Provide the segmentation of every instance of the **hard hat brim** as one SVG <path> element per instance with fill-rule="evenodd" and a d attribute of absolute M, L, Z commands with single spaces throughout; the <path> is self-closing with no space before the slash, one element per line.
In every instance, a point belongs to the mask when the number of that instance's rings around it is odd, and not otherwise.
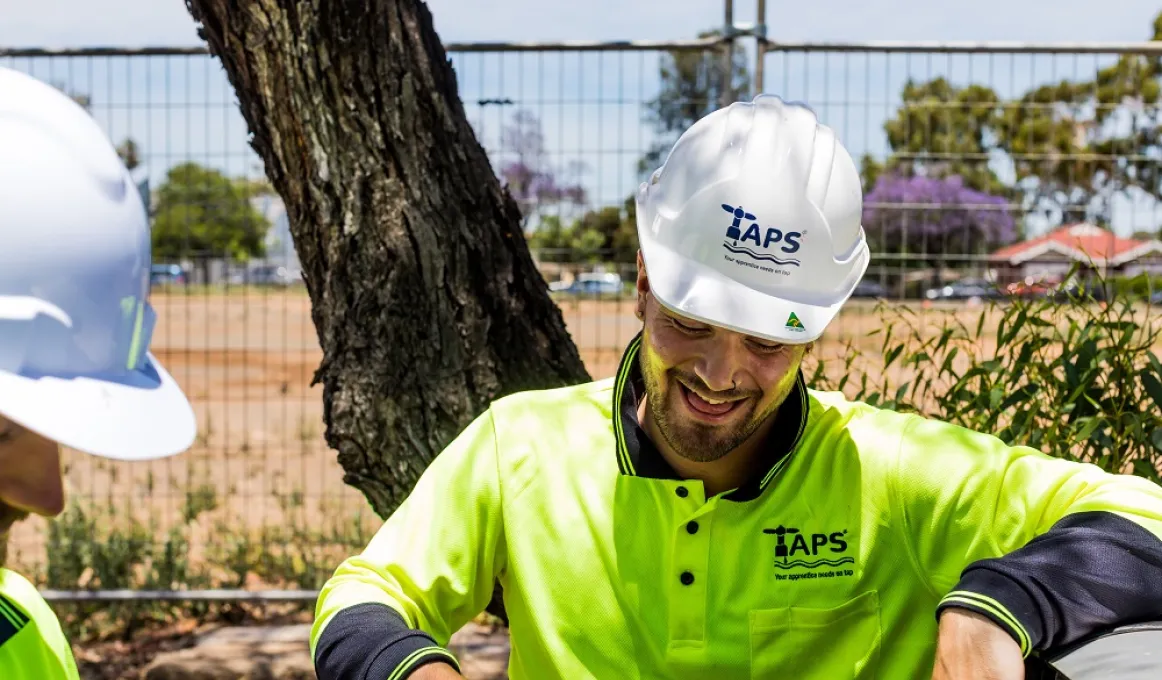
<path fill-rule="evenodd" d="M 0 370 L 0 414 L 18 424 L 60 444 L 92 455 L 118 460 L 133 461 L 157 459 L 177 454 L 189 448 L 197 434 L 195 414 L 181 388 L 151 353 L 147 353 L 143 368 L 116 378 L 28 376 Z"/>
<path fill-rule="evenodd" d="M 818 340 L 843 307 L 853 290 L 831 305 L 806 304 L 770 295 L 734 280 L 714 269 L 691 260 L 656 242 L 642 239 L 641 248 L 651 292 L 659 303 L 673 312 L 714 326 L 773 341 L 791 345 L 805 344 Z"/>

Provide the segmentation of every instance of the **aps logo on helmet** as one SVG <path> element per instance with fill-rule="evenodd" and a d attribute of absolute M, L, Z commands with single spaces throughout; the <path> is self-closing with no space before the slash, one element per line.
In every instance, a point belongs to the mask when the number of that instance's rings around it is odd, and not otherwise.
<path fill-rule="evenodd" d="M 796 253 L 799 249 L 802 232 L 794 231 L 784 232 L 774 227 L 761 228 L 757 222 L 758 218 L 740 206 L 736 207 L 724 203 L 720 206 L 734 217 L 726 232 L 726 240 L 723 245 L 726 250 L 737 255 L 745 256 L 757 262 L 785 266 L 800 266 L 800 259 L 778 255 L 771 252 L 773 246 L 780 246 L 777 250 L 788 255 Z M 751 224 L 743 231 L 742 226 L 742 219 L 750 220 Z"/>

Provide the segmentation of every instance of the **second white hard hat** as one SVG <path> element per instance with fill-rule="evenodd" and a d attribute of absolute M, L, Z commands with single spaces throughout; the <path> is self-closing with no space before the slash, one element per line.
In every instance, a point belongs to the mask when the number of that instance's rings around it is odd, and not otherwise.
<path fill-rule="evenodd" d="M 856 165 L 830 128 L 820 123 L 811 108 L 770 95 L 760 95 L 751 102 L 739 102 L 715 111 L 696 122 L 677 141 L 662 167 L 640 186 L 636 197 L 639 243 L 653 295 L 673 312 L 713 325 L 789 344 L 802 344 L 818 339 L 846 302 L 868 267 L 870 256 L 861 222 L 862 186 Z"/>
<path fill-rule="evenodd" d="M 93 454 L 120 459 L 145 459 L 175 454 L 189 447 L 196 435 L 195 415 L 183 392 L 148 350 L 155 317 L 149 301 L 151 243 L 148 219 L 140 195 L 108 138 L 87 112 L 60 91 L 23 73 L 0 67 L 0 415 L 61 444 Z"/>

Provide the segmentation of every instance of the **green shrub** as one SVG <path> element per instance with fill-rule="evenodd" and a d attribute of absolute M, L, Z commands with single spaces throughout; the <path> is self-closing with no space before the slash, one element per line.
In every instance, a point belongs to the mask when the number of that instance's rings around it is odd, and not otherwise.
<path fill-rule="evenodd" d="M 1112 278 L 1105 281 L 1107 288 L 1112 289 L 1112 294 L 1117 297 L 1145 299 L 1162 290 L 1162 277 L 1153 277 L 1143 274 L 1132 277 L 1124 277 Z"/>
<path fill-rule="evenodd" d="M 960 321 L 956 314 L 917 310 L 910 306 L 882 303 L 876 308 L 880 323 L 869 335 L 879 338 L 875 352 L 860 349 L 854 337 L 846 342 L 843 357 L 816 360 L 810 380 L 815 388 L 841 390 L 853 398 L 889 408 L 920 413 L 994 435 L 1009 443 L 1028 445 L 1055 456 L 1092 463 L 1112 472 L 1131 472 L 1158 482 L 1162 442 L 1162 365 L 1154 349 L 1159 340 L 1158 313 L 1129 286 L 1108 286 L 1106 302 L 1075 294 L 1065 299 L 1038 298 L 1008 299 L 982 306 L 972 323 Z"/>
<path fill-rule="evenodd" d="M 25 572 L 44 588 L 66 590 L 100 589 L 193 590 L 212 588 L 284 588 L 319 589 L 341 560 L 363 547 L 374 529 L 370 510 L 338 508 L 321 499 L 316 509 L 306 507 L 307 497 L 302 489 L 291 489 L 282 506 L 296 510 L 261 526 L 247 527 L 245 517 L 222 506 L 209 484 L 195 486 L 181 502 L 181 522 L 167 528 L 145 524 L 133 518 L 126 508 L 82 496 L 72 497 L 65 512 L 48 524 L 44 564 Z M 163 601 L 147 600 L 120 602 L 57 602 L 53 605 L 70 639 L 80 644 L 112 637 L 127 638 L 140 628 L 190 618 L 202 621 L 216 613 L 235 615 L 238 603 L 188 600 Z M 211 521 L 212 531 L 198 558 L 191 558 L 191 542 L 196 526 Z M 304 601 L 279 606 L 287 611 L 311 611 L 314 602 Z"/>

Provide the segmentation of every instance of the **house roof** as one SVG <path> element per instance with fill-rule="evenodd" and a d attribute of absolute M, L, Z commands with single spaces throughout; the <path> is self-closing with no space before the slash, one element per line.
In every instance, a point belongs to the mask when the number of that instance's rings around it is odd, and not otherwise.
<path fill-rule="evenodd" d="M 1004 261 L 1015 266 L 1048 253 L 1076 261 L 1101 266 L 1118 266 L 1148 254 L 1162 252 L 1162 241 L 1130 239 L 1120 237 L 1110 231 L 1089 223 L 1081 223 L 1062 227 L 1040 237 L 1004 247 L 993 253 L 990 259 Z"/>

